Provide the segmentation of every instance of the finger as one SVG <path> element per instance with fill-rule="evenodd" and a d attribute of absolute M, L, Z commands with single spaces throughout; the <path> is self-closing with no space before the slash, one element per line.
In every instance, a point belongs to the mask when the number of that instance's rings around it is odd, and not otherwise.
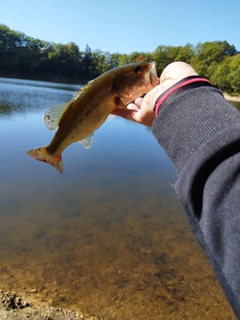
<path fill-rule="evenodd" d="M 131 109 L 125 110 L 127 109 L 122 109 L 116 108 L 115 110 L 111 112 L 111 114 L 123 117 L 124 118 L 132 121 L 136 121 L 134 115 L 137 111 L 138 110 Z"/>
<path fill-rule="evenodd" d="M 139 110 L 139 106 L 133 103 L 131 103 L 127 105 L 127 108 L 130 110 L 134 110 L 138 111 Z"/>
<path fill-rule="evenodd" d="M 143 101 L 143 97 L 138 97 L 140 98 L 135 99 L 134 104 L 135 102 L 135 106 L 136 104 L 140 109 L 141 107 L 141 105 Z"/>

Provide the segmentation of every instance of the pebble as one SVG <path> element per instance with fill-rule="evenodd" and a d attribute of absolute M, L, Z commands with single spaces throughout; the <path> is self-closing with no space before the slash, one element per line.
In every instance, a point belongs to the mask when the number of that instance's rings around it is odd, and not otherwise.
<path fill-rule="evenodd" d="M 81 314 L 68 309 L 58 308 L 46 305 L 41 307 L 32 305 L 31 302 L 25 300 L 19 295 L 13 292 L 5 292 L 2 290 L 0 290 L 0 320 L 27 320 L 25 319 L 32 320 L 91 320 L 85 317 Z M 33 293 L 37 293 L 37 289 L 33 289 L 28 292 Z"/>
<path fill-rule="evenodd" d="M 37 293 L 37 289 L 33 289 L 28 292 L 30 293 Z"/>

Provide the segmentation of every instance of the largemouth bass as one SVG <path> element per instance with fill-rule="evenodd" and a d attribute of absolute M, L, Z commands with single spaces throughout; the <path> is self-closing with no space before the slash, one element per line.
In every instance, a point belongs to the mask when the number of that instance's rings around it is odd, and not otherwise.
<path fill-rule="evenodd" d="M 101 126 L 114 109 L 121 107 L 125 109 L 127 104 L 143 94 L 148 92 L 159 83 L 156 71 L 156 66 L 155 62 L 140 62 L 115 68 L 104 73 L 97 78 L 91 81 L 80 90 L 72 101 L 49 108 L 45 113 L 44 120 L 48 129 L 53 130 L 57 130 L 52 140 L 48 146 L 34 149 L 27 151 L 28 155 L 40 161 L 47 162 L 61 173 L 63 172 L 62 157 L 62 153 L 68 146 L 74 142 L 80 142 L 84 147 L 89 148 L 92 143 L 92 138 L 93 132 Z"/>

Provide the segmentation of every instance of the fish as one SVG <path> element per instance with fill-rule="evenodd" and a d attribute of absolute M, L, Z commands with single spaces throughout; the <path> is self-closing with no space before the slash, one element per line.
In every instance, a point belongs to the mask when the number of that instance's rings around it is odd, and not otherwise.
<path fill-rule="evenodd" d="M 79 142 L 86 148 L 90 148 L 92 144 L 93 133 L 100 127 L 116 108 L 127 108 L 127 104 L 133 101 L 140 96 L 148 92 L 160 83 L 157 75 L 155 62 L 142 62 L 144 61 L 117 67 L 108 71 L 91 81 L 90 81 L 78 91 L 72 101 L 53 106 L 46 110 L 44 117 L 45 124 L 49 130 L 57 130 L 49 145 L 32 149 L 27 151 L 28 155 L 37 160 L 48 163 L 61 173 L 63 172 L 62 153 L 68 146 L 75 142 Z"/>

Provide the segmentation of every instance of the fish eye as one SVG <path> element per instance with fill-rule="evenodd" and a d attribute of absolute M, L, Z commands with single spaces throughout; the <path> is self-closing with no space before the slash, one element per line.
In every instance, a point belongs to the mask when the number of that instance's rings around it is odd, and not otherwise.
<path fill-rule="evenodd" d="M 135 73 L 140 74 L 142 74 L 143 70 L 143 69 L 140 65 L 135 68 Z"/>

